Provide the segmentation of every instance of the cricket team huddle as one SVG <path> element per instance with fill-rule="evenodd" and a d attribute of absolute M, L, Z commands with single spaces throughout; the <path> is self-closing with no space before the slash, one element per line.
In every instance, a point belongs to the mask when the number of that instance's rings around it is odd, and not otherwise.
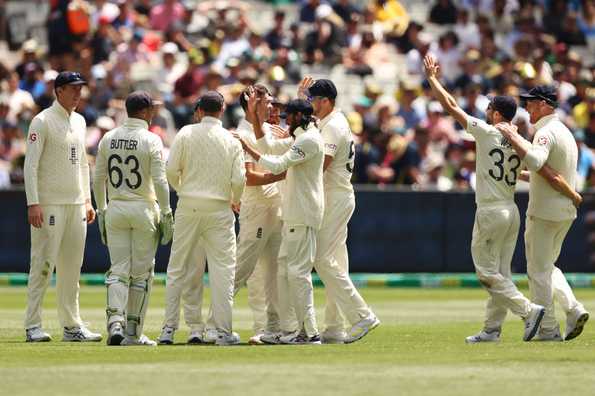
<path fill-rule="evenodd" d="M 356 343 L 381 323 L 354 286 L 348 273 L 347 226 L 356 206 L 351 180 L 355 158 L 354 140 L 346 117 L 335 105 L 338 90 L 332 80 L 305 77 L 298 86 L 297 97 L 281 107 L 264 84 L 248 85 L 239 97 L 245 115 L 234 132 L 224 129 L 221 120 L 226 103 L 218 91 L 206 91 L 194 105 L 194 123 L 184 126 L 175 137 L 166 162 L 162 157 L 163 142 L 148 129 L 159 103 L 144 91 L 135 91 L 126 98 L 127 119 L 100 139 L 93 179 L 85 155 L 85 120 L 75 112 L 85 81 L 78 72 L 61 72 L 55 81 L 56 102 L 33 119 L 28 134 L 25 167 L 25 185 L 31 234 L 31 257 L 25 325 L 27 342 L 51 341 L 51 336 L 42 329 L 41 304 L 55 267 L 58 314 L 64 341 L 101 341 L 103 337 L 84 326 L 79 313 L 79 282 L 87 225 L 97 220 L 102 241 L 108 248 L 111 264 L 105 278 L 106 292 L 107 345 L 142 345 L 173 344 L 182 309 L 189 329 L 188 344 L 236 345 L 241 339 L 232 327 L 233 298 L 241 287 L 248 287 L 248 302 L 254 317 L 254 332 L 249 344 L 286 344 L 295 345 Z M 484 325 L 480 332 L 465 339 L 466 343 L 498 342 L 508 309 L 524 321 L 523 340 L 563 341 L 578 337 L 590 317 L 555 264 L 582 197 L 575 191 L 578 152 L 574 137 L 556 115 L 557 95 L 553 86 L 537 86 L 520 97 L 536 131 L 532 143 L 521 136 L 512 122 L 518 107 L 512 96 L 491 97 L 484 121 L 467 114 L 440 82 L 440 65 L 430 53 L 424 57 L 424 70 L 434 96 L 448 113 L 472 135 L 476 146 L 476 212 L 471 251 L 477 275 L 489 294 Z M 142 333 L 150 297 L 157 246 L 173 241 L 167 271 L 164 318 L 161 333 L 155 342 Z M 531 299 L 524 296 L 512 282 L 511 263 L 520 225 L 520 215 L 513 196 L 518 179 L 530 182 L 530 199 L 526 219 L 525 247 Z M 325 286 L 326 300 L 323 329 L 317 325 L 311 273 L 314 268 Z M 207 317 L 202 316 L 203 276 L 208 262 L 211 301 Z M 566 329 L 562 334 L 554 313 L 554 299 L 566 314 Z M 170 185 L 179 196 L 174 218 L 170 204 Z M 236 213 L 239 221 L 239 236 L 235 231 Z M 91 189 L 97 207 L 92 206 Z"/>

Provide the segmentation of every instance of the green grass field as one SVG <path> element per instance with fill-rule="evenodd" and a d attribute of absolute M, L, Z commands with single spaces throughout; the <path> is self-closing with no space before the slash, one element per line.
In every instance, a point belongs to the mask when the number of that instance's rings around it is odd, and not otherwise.
<path fill-rule="evenodd" d="M 510 314 L 500 344 L 466 345 L 463 338 L 481 328 L 486 293 L 479 289 L 362 289 L 363 294 L 383 322 L 381 326 L 360 342 L 348 345 L 296 346 L 241 346 L 227 347 L 174 345 L 154 347 L 108 347 L 103 343 L 75 344 L 56 341 L 34 345 L 24 343 L 22 320 L 25 304 L 25 287 L 0 288 L 0 395 L 48 395 L 77 394 L 86 395 L 183 395 L 187 394 L 210 395 L 394 395 L 595 395 L 595 323 L 590 323 L 581 337 L 568 343 L 521 342 L 522 322 Z M 83 318 L 93 330 L 104 330 L 105 289 L 101 287 L 82 287 L 81 292 L 81 309 Z M 164 287 L 155 287 L 145 331 L 152 338 L 157 338 L 163 314 Z M 251 334 L 251 319 L 243 290 L 236 301 L 234 326 L 245 342 Z M 52 288 L 45 301 L 45 326 L 56 340 L 62 339 L 56 318 L 55 294 Z M 577 294 L 590 312 L 595 312 L 595 290 L 579 289 Z M 316 297 L 318 312 L 322 314 L 323 292 L 317 288 Z M 177 334 L 177 342 L 184 343 L 187 333 L 183 327 Z"/>

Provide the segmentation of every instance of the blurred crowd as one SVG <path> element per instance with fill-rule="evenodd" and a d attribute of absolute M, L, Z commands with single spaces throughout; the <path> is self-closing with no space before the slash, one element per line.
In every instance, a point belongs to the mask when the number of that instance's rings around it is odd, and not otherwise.
<path fill-rule="evenodd" d="M 340 100 L 357 140 L 354 183 L 410 186 L 416 189 L 442 190 L 471 189 L 475 186 L 474 142 L 432 98 L 423 74 L 422 58 L 429 52 L 436 54 L 441 66 L 443 81 L 468 114 L 483 118 L 490 95 L 505 94 L 514 96 L 539 84 L 552 84 L 558 87 L 560 117 L 574 133 L 580 150 L 579 167 L 580 190 L 595 187 L 595 0 L 440 0 L 423 3 L 427 14 L 413 19 L 408 3 L 391 0 L 305 0 L 297 2 L 141 0 L 51 0 L 47 21 L 47 46 L 32 38 L 22 43 L 14 68 L 0 61 L 0 189 L 21 184 L 26 135 L 30 119 L 53 102 L 53 81 L 60 70 L 77 70 L 88 80 L 78 111 L 85 117 L 88 126 L 87 149 L 92 162 L 101 136 L 125 118 L 123 99 L 133 89 L 145 89 L 164 102 L 150 129 L 161 137 L 167 149 L 180 127 L 191 122 L 195 99 L 207 90 L 219 90 L 228 104 L 223 125 L 233 130 L 243 115 L 238 97 L 244 86 L 260 82 L 269 86 L 280 104 L 296 94 L 295 88 L 304 75 L 348 76 L 337 83 L 340 97 L 344 91 L 341 81 L 357 81 L 360 90 Z M 514 121 L 529 139 L 533 132 L 526 113 L 520 108 Z"/>

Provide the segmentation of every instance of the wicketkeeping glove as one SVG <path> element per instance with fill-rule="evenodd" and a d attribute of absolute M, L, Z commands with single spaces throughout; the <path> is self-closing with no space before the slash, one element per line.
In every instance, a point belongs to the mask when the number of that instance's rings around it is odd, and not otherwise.
<path fill-rule="evenodd" d="M 162 212 L 159 225 L 159 230 L 161 238 L 161 244 L 166 245 L 170 242 L 173 236 L 174 222 L 173 214 L 170 208 L 167 212 Z"/>
<path fill-rule="evenodd" d="M 96 210 L 97 222 L 102 243 L 107 246 L 106 228 L 105 223 L 105 215 L 103 210 Z"/>

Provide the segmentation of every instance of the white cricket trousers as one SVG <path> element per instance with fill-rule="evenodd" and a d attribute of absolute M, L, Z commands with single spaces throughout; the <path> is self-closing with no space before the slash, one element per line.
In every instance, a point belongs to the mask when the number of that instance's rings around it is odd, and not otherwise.
<path fill-rule="evenodd" d="M 106 210 L 105 220 L 108 250 L 110 255 L 111 266 L 106 275 L 107 297 L 107 328 L 114 322 L 119 322 L 126 326 L 127 321 L 135 323 L 136 329 L 129 329 L 137 336 L 141 336 L 145 316 L 148 306 L 154 271 L 155 257 L 159 239 L 158 227 L 159 219 L 158 205 L 154 202 L 117 200 L 111 200 Z"/>
<path fill-rule="evenodd" d="M 278 277 L 277 281 L 279 304 L 279 311 L 281 330 L 285 332 L 291 332 L 302 329 L 310 337 L 318 334 L 313 297 L 313 289 L 311 273 L 316 255 L 316 245 L 317 231 L 311 227 L 301 225 L 283 224 L 282 240 L 278 260 Z M 297 330 L 291 314 L 293 308 L 297 322 Z"/>
<path fill-rule="evenodd" d="M 518 208 L 514 202 L 505 202 L 479 206 L 476 211 L 471 247 L 472 256 L 478 278 L 489 294 L 486 309 L 486 316 L 484 328 L 488 330 L 500 329 L 509 309 L 515 314 L 523 318 L 529 314 L 531 307 L 531 302 L 520 292 L 512 281 L 511 272 L 511 263 L 517 240 L 520 223 L 520 218 Z"/>
<path fill-rule="evenodd" d="M 242 206 L 239 217 L 240 225 L 237 250 L 237 264 L 234 288 L 234 295 L 247 283 L 248 289 L 248 302 L 254 317 L 254 332 L 258 334 L 264 331 L 277 332 L 279 328 L 277 277 L 278 259 L 282 238 L 281 199 L 277 199 L 256 203 L 251 203 Z"/>
<path fill-rule="evenodd" d="M 352 325 L 373 314 L 353 284 L 349 276 L 347 246 L 348 223 L 355 209 L 355 198 L 353 193 L 347 193 L 340 191 L 326 191 L 325 196 L 325 211 L 321 228 L 318 233 L 317 242 L 317 253 L 314 268 L 324 284 L 327 298 L 325 313 L 325 330 L 330 332 L 343 331 L 345 327 L 343 318 L 340 312 L 345 316 L 348 322 Z"/>
<path fill-rule="evenodd" d="M 196 256 L 193 256 L 197 245 L 202 245 L 209 265 L 209 280 L 212 298 L 213 321 L 216 329 L 221 333 L 232 334 L 232 315 L 234 282 L 236 261 L 236 242 L 234 226 L 235 218 L 230 208 L 208 211 L 202 210 L 192 207 L 185 206 L 181 199 L 175 215 L 175 226 L 171 253 L 167 271 L 166 296 L 166 318 L 172 318 L 179 315 L 180 297 L 182 293 L 189 265 L 199 265 L 196 276 L 203 277 L 205 266 L 205 261 L 196 262 Z M 175 325 L 166 321 L 165 325 Z"/>
<path fill-rule="evenodd" d="M 546 312 L 542 321 L 541 328 L 546 333 L 558 328 L 554 310 L 553 299 L 554 295 L 564 311 L 568 314 L 580 304 L 577 300 L 561 270 L 554 265 L 558 258 L 566 235 L 572 224 L 573 220 L 559 221 L 550 221 L 530 216 L 526 217 L 525 245 L 529 286 L 533 302 L 546 307 Z"/>
<path fill-rule="evenodd" d="M 85 205 L 41 205 L 44 220 L 41 228 L 31 227 L 31 258 L 28 282 L 27 303 L 24 325 L 25 329 L 42 326 L 41 314 L 43 298 L 55 267 L 56 273 L 56 284 L 58 319 L 62 327 L 80 327 L 82 323 L 79 311 L 79 281 L 83 258 L 87 228 Z"/>
<path fill-rule="evenodd" d="M 203 278 L 204 272 L 199 271 L 200 267 L 204 269 L 206 258 L 202 244 L 197 243 L 189 255 L 188 263 L 184 277 L 181 295 L 181 299 L 183 303 L 182 307 L 184 314 L 184 321 L 191 331 L 203 332 L 205 328 L 205 324 L 202 318 L 202 303 L 204 287 Z M 165 317 L 163 325 L 166 325 L 175 329 L 179 329 L 180 313 L 179 305 L 166 311 L 167 316 Z"/>

